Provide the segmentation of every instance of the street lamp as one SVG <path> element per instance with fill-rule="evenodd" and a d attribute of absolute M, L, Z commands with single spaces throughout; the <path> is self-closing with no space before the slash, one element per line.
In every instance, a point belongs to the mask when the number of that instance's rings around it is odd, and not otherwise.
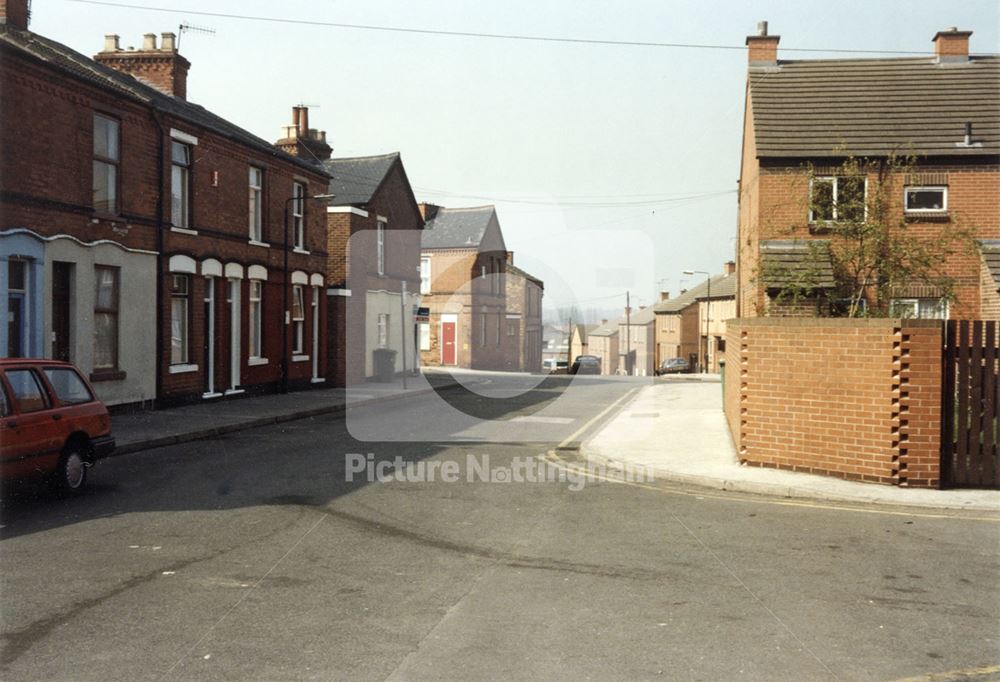
<path fill-rule="evenodd" d="M 281 383 L 281 393 L 288 393 L 289 370 L 288 365 L 288 336 L 290 320 L 289 301 L 289 267 L 288 263 L 289 253 L 289 220 L 288 211 L 290 202 L 305 201 L 306 196 L 293 196 L 285 200 L 283 215 L 284 220 L 283 243 L 283 277 L 282 281 L 283 297 L 283 318 L 281 322 L 282 338 Z M 330 199 L 334 198 L 335 194 L 319 194 L 308 198 L 316 200 Z"/>
<path fill-rule="evenodd" d="M 708 354 L 710 330 L 711 283 L 711 273 L 705 271 L 691 270 L 686 270 L 681 273 L 687 275 L 702 274 L 706 275 L 707 281 L 707 296 L 704 357 L 701 361 L 701 368 L 703 372 L 707 372 Z M 701 354 L 701 343 L 699 343 L 699 354 Z"/>

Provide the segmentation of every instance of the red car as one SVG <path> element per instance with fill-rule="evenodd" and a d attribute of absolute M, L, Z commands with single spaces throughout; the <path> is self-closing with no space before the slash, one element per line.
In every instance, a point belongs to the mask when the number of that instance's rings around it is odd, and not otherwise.
<path fill-rule="evenodd" d="M 88 467 L 101 458 L 110 455 L 115 447 L 108 410 L 96 396 L 91 386 L 73 365 L 60 361 L 3 357 L 0 361 L 0 477 L 3 481 L 45 478 L 61 493 L 76 493 L 84 487 Z"/>

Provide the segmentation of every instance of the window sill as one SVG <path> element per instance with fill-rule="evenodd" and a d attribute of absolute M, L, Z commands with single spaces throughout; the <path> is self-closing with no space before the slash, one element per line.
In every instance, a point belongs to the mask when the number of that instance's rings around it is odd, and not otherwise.
<path fill-rule="evenodd" d="M 935 222 L 939 223 L 950 222 L 950 215 L 948 211 L 931 211 L 921 212 L 904 212 L 904 221 L 908 223 L 915 222 Z"/>
<path fill-rule="evenodd" d="M 212 399 L 221 397 L 225 394 L 218 392 L 213 392 L 209 393 L 203 393 L 202 398 L 205 399 Z"/>
<path fill-rule="evenodd" d="M 96 370 L 89 375 L 89 380 L 93 383 L 111 381 L 120 381 L 126 379 L 127 375 L 126 371 L 106 369 Z"/>
<path fill-rule="evenodd" d="M 247 243 L 253 246 L 257 246 L 266 248 L 270 248 L 270 244 L 252 239 L 249 239 Z"/>
<path fill-rule="evenodd" d="M 294 247 L 291 252 L 304 255 L 310 255 L 311 252 L 305 249 L 297 247 Z"/>
<path fill-rule="evenodd" d="M 171 226 L 170 231 L 176 233 L 195 236 L 198 236 L 198 231 L 192 229 L 174 226 Z"/>
<path fill-rule="evenodd" d="M 245 389 L 227 389 L 223 395 L 228 396 L 237 395 L 245 393 Z"/>
<path fill-rule="evenodd" d="M 305 362 L 310 360 L 310 356 L 303 354 L 295 354 L 291 357 L 293 362 Z"/>
<path fill-rule="evenodd" d="M 311 379 L 311 383 L 315 384 L 324 383 L 326 382 L 326 379 L 321 377 L 315 377 Z"/>
<path fill-rule="evenodd" d="M 200 367 L 196 364 L 175 364 L 169 366 L 169 374 L 177 374 L 197 372 Z"/>
<path fill-rule="evenodd" d="M 250 366 L 261 366 L 269 364 L 269 359 L 262 357 L 249 357 L 247 363 Z"/>

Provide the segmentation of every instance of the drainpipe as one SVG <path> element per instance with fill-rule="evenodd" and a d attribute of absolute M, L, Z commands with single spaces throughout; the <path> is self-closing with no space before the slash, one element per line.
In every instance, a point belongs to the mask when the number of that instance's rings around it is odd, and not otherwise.
<path fill-rule="evenodd" d="M 163 124 L 161 112 L 157 108 L 154 102 L 150 102 L 151 117 L 159 131 L 157 161 L 156 224 L 156 292 L 155 375 L 155 395 L 153 401 L 154 408 L 162 393 L 163 324 L 163 261 L 164 239 L 164 212 L 163 189 L 165 178 L 164 167 L 166 130 Z"/>

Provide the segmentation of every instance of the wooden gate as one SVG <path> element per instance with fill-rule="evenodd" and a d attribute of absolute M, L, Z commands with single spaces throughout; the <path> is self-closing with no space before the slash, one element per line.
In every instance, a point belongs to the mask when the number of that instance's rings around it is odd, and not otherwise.
<path fill-rule="evenodd" d="M 942 404 L 942 442 L 941 481 L 942 487 L 1000 488 L 1000 463 L 998 459 L 998 433 L 1000 410 L 1000 381 L 998 375 L 1000 356 L 997 321 L 961 321 L 951 320 L 947 322 L 944 360 L 944 394 Z"/>

